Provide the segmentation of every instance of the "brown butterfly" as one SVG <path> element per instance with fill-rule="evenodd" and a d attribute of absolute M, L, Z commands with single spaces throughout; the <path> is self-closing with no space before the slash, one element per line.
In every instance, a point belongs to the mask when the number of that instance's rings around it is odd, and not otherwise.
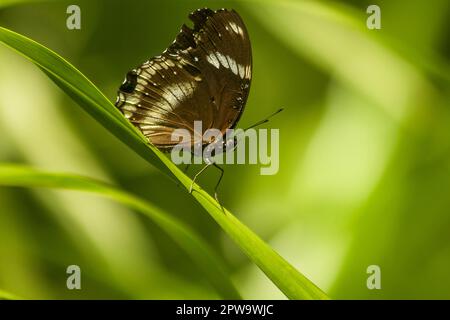
<path fill-rule="evenodd" d="M 200 136 L 208 129 L 217 128 L 224 136 L 227 129 L 234 128 L 242 115 L 249 93 L 252 74 L 252 54 L 249 36 L 243 21 L 236 11 L 223 9 L 215 11 L 205 8 L 196 10 L 189 15 L 194 24 L 192 29 L 183 25 L 175 40 L 162 54 L 147 61 L 137 68 L 129 72 L 119 90 L 116 105 L 130 122 L 140 129 L 152 144 L 164 151 L 169 151 L 180 142 L 172 140 L 172 133 L 177 129 L 187 129 L 191 134 L 190 148 L 194 146 L 194 138 Z M 212 161 L 207 162 L 206 166 L 194 177 L 194 181 L 208 166 L 213 165 L 221 170 L 221 175 L 215 189 L 216 192 L 224 171 Z M 194 121 L 202 121 L 202 132 L 194 132 Z M 215 142 L 202 139 L 202 149 Z M 220 141 L 225 145 L 227 141 Z"/>

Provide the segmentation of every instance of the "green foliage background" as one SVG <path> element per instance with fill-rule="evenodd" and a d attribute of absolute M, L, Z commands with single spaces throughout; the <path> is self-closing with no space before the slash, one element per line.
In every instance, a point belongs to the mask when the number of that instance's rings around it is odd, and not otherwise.
<path fill-rule="evenodd" d="M 235 8 L 244 18 L 252 40 L 254 63 L 252 90 L 240 126 L 244 128 L 282 106 L 286 110 L 267 125 L 280 130 L 280 172 L 273 176 L 261 176 L 257 165 L 228 165 L 220 191 L 222 203 L 278 252 L 333 298 L 450 298 L 450 115 L 449 104 L 450 6 L 447 0 L 423 1 L 167 1 L 77 1 L 82 11 L 82 31 L 69 31 L 65 26 L 67 1 L 16 1 L 0 2 L 0 25 L 36 40 L 66 58 L 87 76 L 112 100 L 126 72 L 161 51 L 171 43 L 190 11 L 200 7 Z M 0 187 L 0 290 L 26 298 L 221 298 L 194 259 L 152 221 L 138 215 L 126 207 L 95 195 L 73 191 Z M 284 298 L 283 294 L 240 251 L 189 194 L 133 152 L 79 108 L 37 68 L 2 44 L 0 50 L 0 162 L 19 163 L 54 172 L 69 172 L 106 181 L 153 203 L 187 225 L 211 245 L 244 298 Z M 82 267 L 82 291 L 67 291 L 65 268 L 73 263 Z M 365 27 L 367 5 L 377 3 L 382 9 L 382 30 L 372 31 Z M 374 263 L 382 269 L 382 290 L 368 290 L 366 268 Z M 199 181 L 209 191 L 218 177 L 213 170 Z"/>

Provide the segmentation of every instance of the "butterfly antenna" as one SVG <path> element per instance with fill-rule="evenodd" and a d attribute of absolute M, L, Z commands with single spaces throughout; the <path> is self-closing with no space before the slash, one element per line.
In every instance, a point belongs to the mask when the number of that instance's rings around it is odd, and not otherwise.
<path fill-rule="evenodd" d="M 243 130 L 245 131 L 249 129 L 253 128 L 268 122 L 270 118 L 271 118 L 277 114 L 284 110 L 284 108 L 280 108 L 280 109 L 263 119 L 254 124 L 249 127 Z"/>

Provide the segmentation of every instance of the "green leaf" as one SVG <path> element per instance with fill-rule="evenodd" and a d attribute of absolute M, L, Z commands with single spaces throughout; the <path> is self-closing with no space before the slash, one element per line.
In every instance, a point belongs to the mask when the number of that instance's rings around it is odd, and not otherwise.
<path fill-rule="evenodd" d="M 224 299 L 242 299 L 232 283 L 226 271 L 223 266 L 224 264 L 208 245 L 189 228 L 179 221 L 155 206 L 130 194 L 101 182 L 85 177 L 74 175 L 58 173 L 49 173 L 36 170 L 28 167 L 11 164 L 0 164 L 0 185 L 10 186 L 31 187 L 61 188 L 95 193 L 123 204 L 143 214 L 151 219 L 173 239 L 193 260 L 198 266 L 201 271 L 222 296 Z"/>
<path fill-rule="evenodd" d="M 85 110 L 112 133 L 145 159 L 170 177 L 176 179 L 188 190 L 193 181 L 180 170 L 163 154 L 155 147 L 149 144 L 144 136 L 130 123 L 126 120 L 115 106 L 106 98 L 102 92 L 77 69 L 54 52 L 32 40 L 7 29 L 0 27 L 0 41 L 14 49 L 37 65 L 63 90 L 71 97 Z M 192 196 L 200 203 L 211 216 L 242 250 L 268 277 L 289 299 L 327 299 L 326 295 L 254 233 L 244 225 L 227 210 L 222 208 L 211 196 L 194 183 Z"/>

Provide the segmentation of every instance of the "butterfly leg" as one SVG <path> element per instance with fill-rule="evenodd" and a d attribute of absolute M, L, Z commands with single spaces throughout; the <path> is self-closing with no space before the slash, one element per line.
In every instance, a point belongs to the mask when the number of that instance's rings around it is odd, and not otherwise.
<path fill-rule="evenodd" d="M 220 203 L 218 199 L 218 195 L 217 191 L 224 174 L 224 169 L 220 167 L 215 163 L 214 162 L 214 167 L 215 167 L 221 171 L 221 174 L 216 185 L 214 189 L 214 195 L 217 202 Z"/>
<path fill-rule="evenodd" d="M 196 180 L 200 174 L 204 172 L 211 164 L 207 164 L 196 174 L 195 175 L 193 179 L 190 187 L 189 192 L 191 194 L 193 190 L 193 186 Z"/>
<path fill-rule="evenodd" d="M 225 215 L 225 213 L 224 209 L 218 197 L 218 193 L 217 191 L 224 174 L 224 169 L 220 167 L 215 163 L 213 163 L 214 166 L 221 171 L 221 174 L 217 183 L 214 189 L 214 195 L 215 199 L 217 202 L 221 207 L 221 209 Z"/>

